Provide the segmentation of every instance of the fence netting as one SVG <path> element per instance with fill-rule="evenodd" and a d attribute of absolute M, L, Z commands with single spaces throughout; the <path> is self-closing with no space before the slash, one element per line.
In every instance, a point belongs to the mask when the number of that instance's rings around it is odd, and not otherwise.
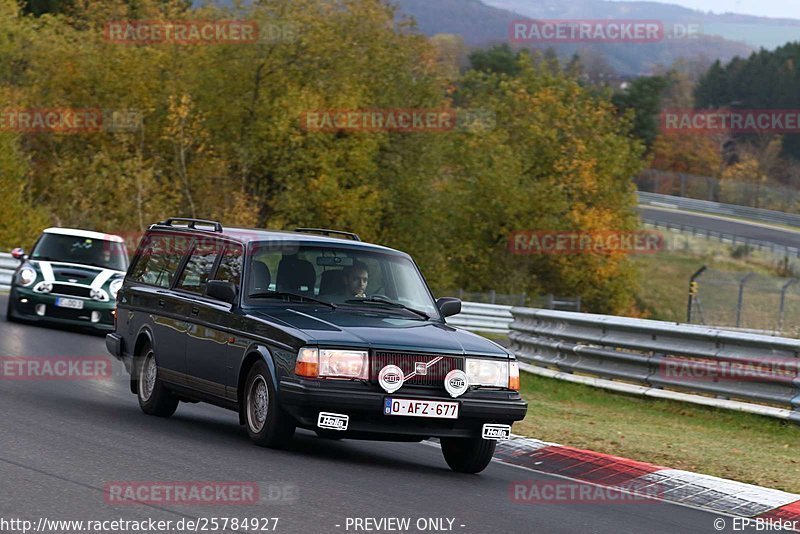
<path fill-rule="evenodd" d="M 782 334 L 796 337 L 800 332 L 800 280 L 793 278 L 784 278 L 756 273 L 732 272 L 708 269 L 697 278 L 697 295 L 692 299 L 691 322 L 697 324 L 742 328 Z"/>

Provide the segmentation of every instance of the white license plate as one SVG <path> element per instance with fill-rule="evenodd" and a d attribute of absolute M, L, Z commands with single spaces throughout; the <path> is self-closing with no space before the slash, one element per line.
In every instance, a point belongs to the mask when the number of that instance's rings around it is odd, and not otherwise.
<path fill-rule="evenodd" d="M 446 402 L 423 400 L 402 399 L 387 397 L 384 404 L 384 415 L 390 415 L 450 419 L 457 419 L 459 404 L 456 402 Z"/>
<path fill-rule="evenodd" d="M 83 309 L 84 303 L 82 300 L 65 298 L 57 298 L 54 304 L 58 307 L 74 309 L 79 310 Z"/>

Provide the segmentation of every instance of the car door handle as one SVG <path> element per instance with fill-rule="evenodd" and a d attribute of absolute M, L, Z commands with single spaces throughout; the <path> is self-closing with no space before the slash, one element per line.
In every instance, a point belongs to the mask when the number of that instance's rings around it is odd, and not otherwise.
<path fill-rule="evenodd" d="M 159 299 L 158 302 L 159 307 L 162 307 L 162 309 L 165 305 L 165 300 L 163 299 Z"/>
<path fill-rule="evenodd" d="M 196 307 L 192 307 L 191 310 L 191 314 L 194 315 L 198 315 L 200 310 Z"/>

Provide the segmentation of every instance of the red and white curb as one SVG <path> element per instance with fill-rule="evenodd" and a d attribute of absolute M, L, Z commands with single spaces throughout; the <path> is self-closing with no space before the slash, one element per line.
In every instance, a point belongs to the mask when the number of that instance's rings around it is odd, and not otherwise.
<path fill-rule="evenodd" d="M 626 491 L 650 497 L 657 495 L 656 499 L 728 515 L 750 518 L 778 519 L 800 525 L 800 495 L 691 472 L 667 468 L 614 456 L 548 443 L 531 438 L 515 437 L 511 440 L 498 442 L 494 459 L 503 463 L 611 488 L 620 487 Z"/>

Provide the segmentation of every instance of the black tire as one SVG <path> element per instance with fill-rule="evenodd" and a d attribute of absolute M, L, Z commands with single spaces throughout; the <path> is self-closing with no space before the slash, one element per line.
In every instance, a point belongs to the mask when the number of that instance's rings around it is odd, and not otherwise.
<path fill-rule="evenodd" d="M 483 471 L 489 464 L 495 451 L 496 445 L 496 441 L 479 438 L 441 438 L 441 447 L 443 455 L 447 463 L 453 471 L 457 472 L 474 474 Z"/>
<path fill-rule="evenodd" d="M 12 323 L 19 323 L 20 321 L 12 316 L 12 311 L 13 307 L 12 300 L 12 295 L 9 293 L 8 301 L 7 306 L 6 321 Z"/>
<path fill-rule="evenodd" d="M 174 414 L 177 408 L 179 401 L 164 385 L 158 377 L 158 368 L 155 354 L 151 347 L 147 344 L 142 347 L 136 359 L 135 371 L 138 382 L 137 387 L 137 396 L 141 410 L 146 414 L 161 417 L 169 417 Z M 149 370 L 153 376 L 147 376 Z"/>
<path fill-rule="evenodd" d="M 251 368 L 246 379 L 242 400 L 245 423 L 249 438 L 258 446 L 280 449 L 285 447 L 290 443 L 295 431 L 295 421 L 279 406 L 277 396 L 270 372 L 265 362 L 259 359 Z"/>

